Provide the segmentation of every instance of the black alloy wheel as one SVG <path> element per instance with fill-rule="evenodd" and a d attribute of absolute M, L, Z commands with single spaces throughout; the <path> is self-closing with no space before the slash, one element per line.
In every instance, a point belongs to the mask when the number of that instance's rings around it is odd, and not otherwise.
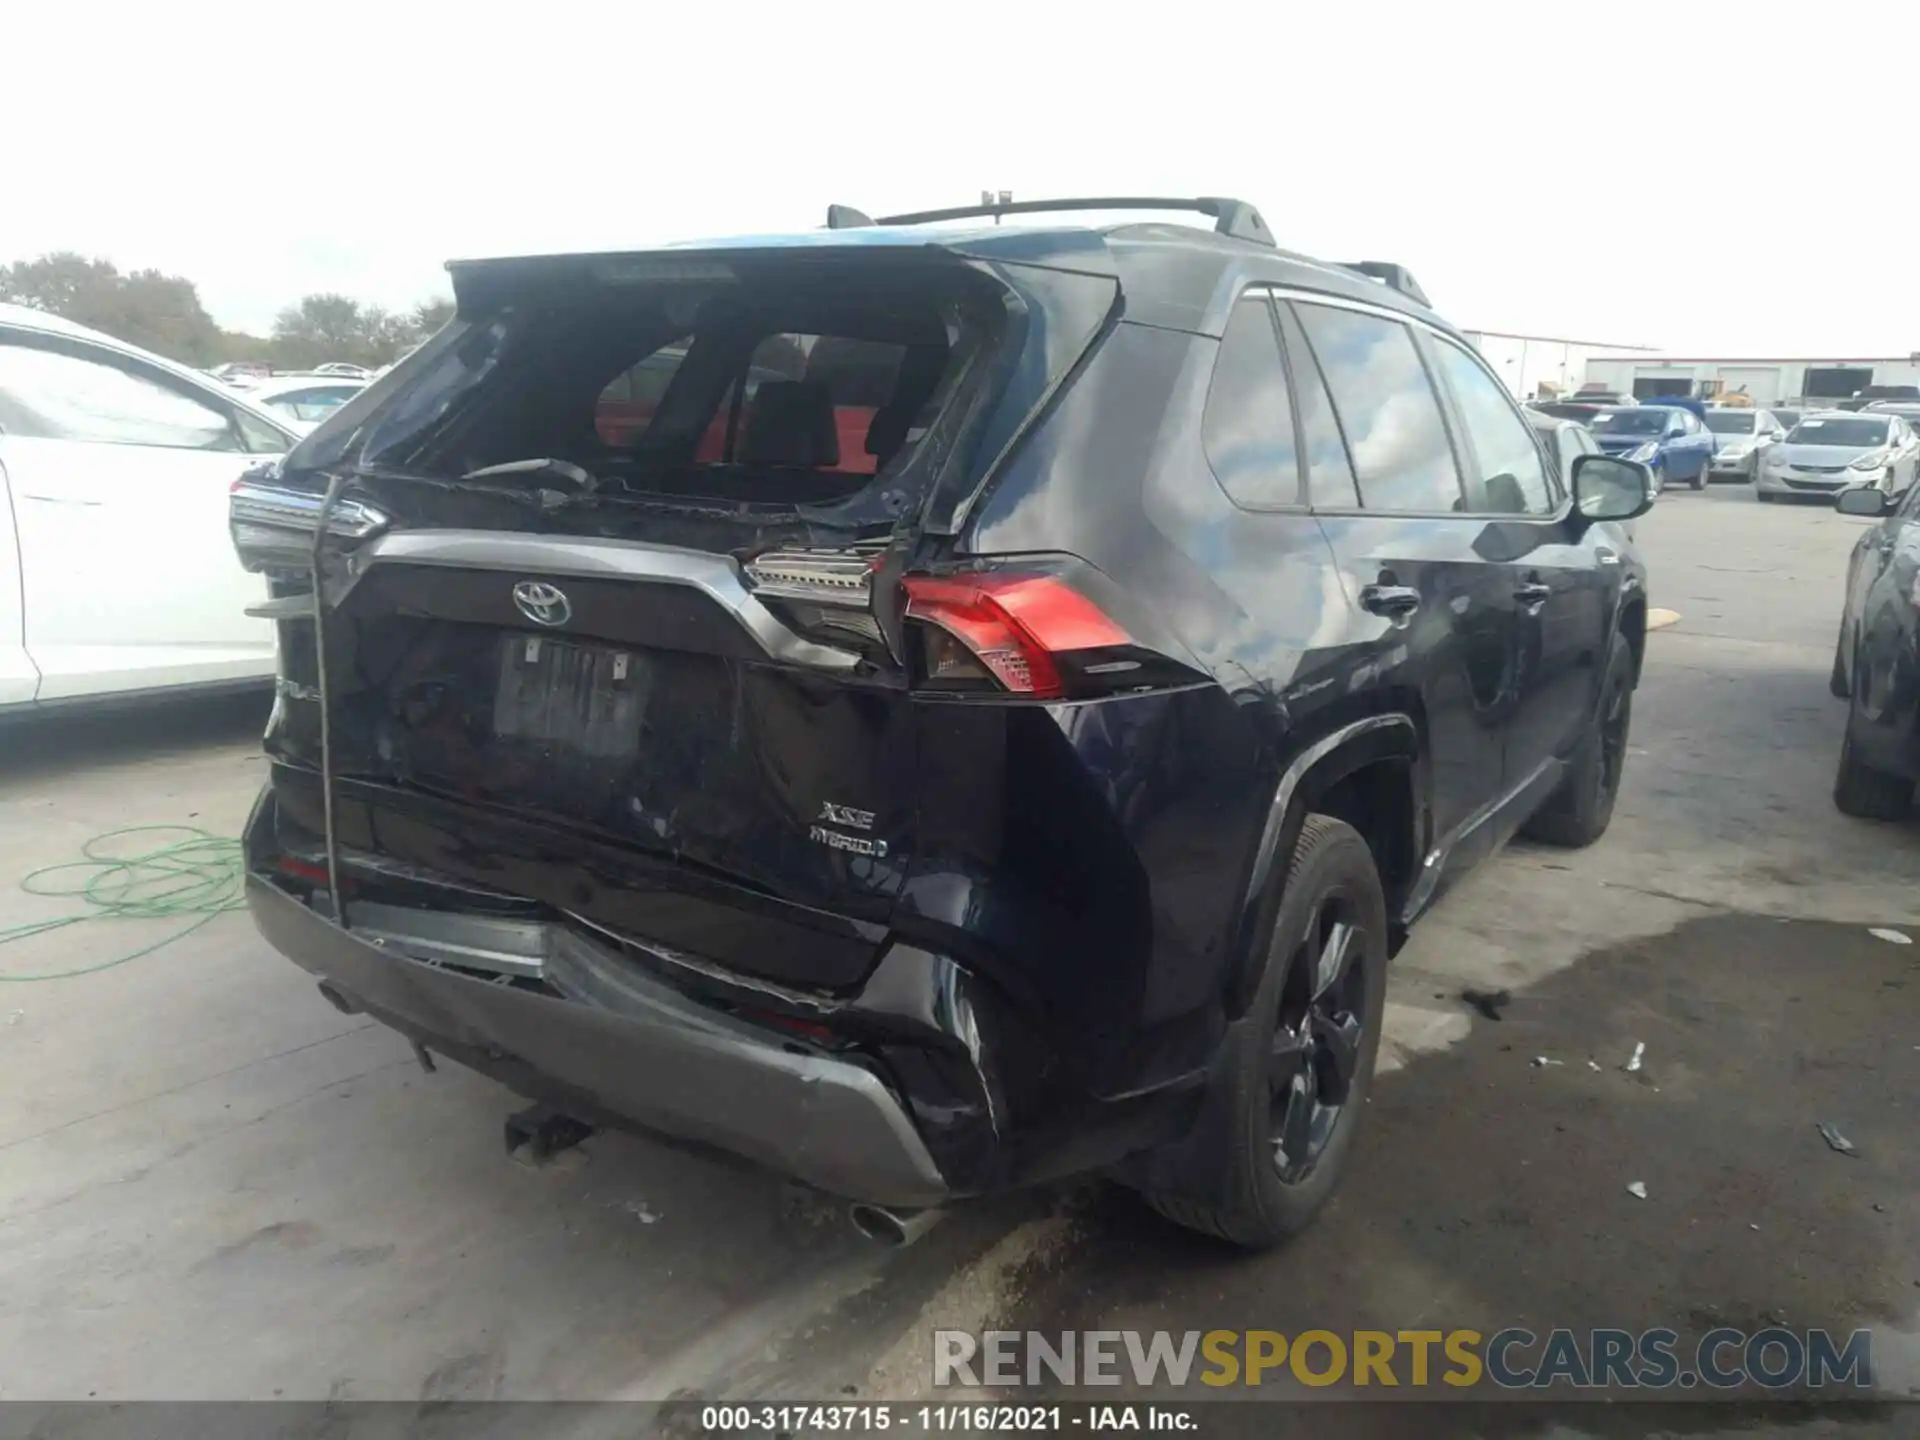
<path fill-rule="evenodd" d="M 1368 996 L 1366 967 L 1355 960 L 1365 947 L 1364 922 L 1354 898 L 1333 891 L 1321 897 L 1306 932 L 1291 961 L 1269 1053 L 1269 1129 L 1275 1169 L 1283 1185 L 1299 1185 L 1312 1175 L 1346 1114 L 1363 1045 Z"/>

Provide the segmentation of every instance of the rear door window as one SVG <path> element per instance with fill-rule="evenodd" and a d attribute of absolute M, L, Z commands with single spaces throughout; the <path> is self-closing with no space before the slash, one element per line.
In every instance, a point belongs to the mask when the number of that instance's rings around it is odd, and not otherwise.
<path fill-rule="evenodd" d="M 1307 470 L 1310 502 L 1317 509 L 1346 509 L 1359 507 L 1359 494 L 1349 453 L 1322 375 L 1301 326 L 1290 307 L 1282 306 L 1282 330 L 1297 407 L 1297 429 Z"/>
<path fill-rule="evenodd" d="M 1256 509 L 1299 504 L 1300 474 L 1291 404 L 1270 300 L 1262 293 L 1253 291 L 1237 302 L 1218 349 L 1203 422 L 1203 444 L 1216 477 L 1235 504 Z"/>
<path fill-rule="evenodd" d="M 1456 513 L 1464 508 L 1460 479 L 1437 397 L 1410 332 L 1404 324 L 1381 316 L 1313 303 L 1297 303 L 1301 323 L 1323 373 L 1349 449 L 1364 508 L 1413 513 Z"/>

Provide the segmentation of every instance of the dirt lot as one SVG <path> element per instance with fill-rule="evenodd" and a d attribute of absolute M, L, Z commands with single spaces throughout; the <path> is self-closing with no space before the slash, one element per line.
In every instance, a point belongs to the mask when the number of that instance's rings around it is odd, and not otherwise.
<path fill-rule="evenodd" d="M 910 1394 L 925 1387 L 930 1326 L 1035 1328 L 1672 1327 L 1870 1327 L 1882 1389 L 1919 1395 L 1920 950 L 1873 938 L 1868 926 L 1920 927 L 1920 826 L 1876 827 L 1841 818 L 1828 799 L 1842 711 L 1825 693 L 1846 553 L 1858 523 L 1815 508 L 1756 505 L 1742 487 L 1669 494 L 1640 526 L 1656 595 L 1683 618 L 1652 637 L 1623 796 L 1607 839 L 1585 854 L 1516 846 L 1454 892 L 1421 926 L 1396 965 L 1383 1081 L 1344 1194 L 1311 1234 L 1283 1252 L 1247 1260 L 1169 1229 L 1124 1195 L 1091 1185 L 968 1208 L 905 1253 L 867 1246 L 832 1208 L 761 1176 L 611 1135 L 542 1170 L 509 1163 L 499 1135 L 513 1098 L 451 1066 L 425 1076 L 396 1036 L 333 1011 L 234 914 L 147 958 L 80 979 L 0 987 L 0 1394 L 8 1398 L 522 1398 Z M 6 733 L 0 749 L 0 882 L 74 855 L 86 837 L 121 824 L 185 821 L 236 834 L 259 780 L 256 705 L 228 705 Z M 0 951 L 0 973 L 77 966 L 130 949 L 127 934 L 97 925 Z M 1501 1022 L 1472 1016 L 1457 996 L 1469 984 L 1516 992 Z M 1861 1151 L 1846 1159 L 1822 1144 L 1815 1122 L 1835 1122 Z M 2 924 L 50 913 L 50 904 L 7 895 Z M 1619 1066 L 1644 1041 L 1643 1070 Z"/>

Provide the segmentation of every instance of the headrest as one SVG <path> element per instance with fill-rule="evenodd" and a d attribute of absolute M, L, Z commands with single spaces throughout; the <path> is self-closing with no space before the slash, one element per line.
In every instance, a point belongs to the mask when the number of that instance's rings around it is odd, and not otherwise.
<path fill-rule="evenodd" d="M 769 381 L 759 384 L 745 422 L 739 452 L 740 463 L 747 465 L 801 468 L 831 468 L 839 464 L 839 446 L 832 393 L 824 383 L 812 381 Z"/>
<path fill-rule="evenodd" d="M 912 427 L 916 412 L 913 408 L 896 405 L 890 405 L 875 412 L 867 431 L 864 447 L 867 454 L 875 457 L 883 464 L 902 448 Z"/>
<path fill-rule="evenodd" d="M 894 394 L 885 406 L 877 411 L 868 429 L 864 449 L 884 465 L 903 445 L 931 399 L 945 370 L 948 356 L 947 348 L 943 346 L 912 346 L 903 357 Z"/>

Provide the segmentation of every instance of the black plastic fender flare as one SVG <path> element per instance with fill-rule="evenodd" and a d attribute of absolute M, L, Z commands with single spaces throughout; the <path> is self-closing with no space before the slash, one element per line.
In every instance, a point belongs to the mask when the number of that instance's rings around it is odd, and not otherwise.
<path fill-rule="evenodd" d="M 1403 759 L 1415 765 L 1417 775 L 1422 752 L 1421 731 L 1412 716 L 1397 711 L 1366 716 L 1342 725 L 1295 752 L 1279 776 L 1251 865 L 1226 981 L 1225 1008 L 1230 1020 L 1244 1014 L 1259 983 L 1265 959 L 1266 940 L 1279 905 L 1281 886 L 1305 815 L 1304 796 L 1322 790 L 1363 767 L 1383 759 Z M 1416 831 L 1427 810 L 1421 782 L 1417 780 L 1414 813 Z M 1423 853 L 1416 833 L 1413 854 Z"/>

